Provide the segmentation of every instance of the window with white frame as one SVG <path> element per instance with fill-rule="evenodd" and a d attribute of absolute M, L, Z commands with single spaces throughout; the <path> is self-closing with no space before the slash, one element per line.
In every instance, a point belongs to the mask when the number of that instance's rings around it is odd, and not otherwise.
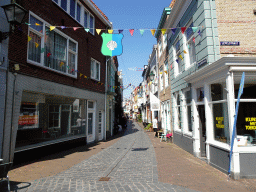
<path fill-rule="evenodd" d="M 162 44 L 161 35 L 158 42 L 159 54 L 159 56 L 161 56 L 162 52 L 163 47 L 162 49 Z"/>
<path fill-rule="evenodd" d="M 88 11 L 87 11 L 85 7 L 80 4 L 78 0 L 51 0 L 53 1 L 57 4 L 70 15 L 78 22 L 82 24 L 85 28 L 89 28 L 90 34 L 91 32 L 94 36 L 95 20 L 95 19 L 93 15 Z"/>
<path fill-rule="evenodd" d="M 95 80 L 100 81 L 100 62 L 96 61 L 95 59 L 91 59 L 91 78 Z"/>
<path fill-rule="evenodd" d="M 77 43 L 69 37 L 56 29 L 51 31 L 49 27 L 50 25 L 34 14 L 30 13 L 30 17 L 29 18 L 30 22 L 29 29 L 29 35 L 31 39 L 28 43 L 28 62 L 34 64 L 43 66 L 61 73 L 67 74 L 75 76 L 75 71 L 77 68 Z"/>
<path fill-rule="evenodd" d="M 163 37 L 163 49 L 165 49 L 167 45 L 167 34 L 164 34 Z"/>
<path fill-rule="evenodd" d="M 163 66 L 161 66 L 159 72 L 160 70 L 160 90 L 163 90 L 164 87 L 163 82 L 163 72 L 164 74 L 163 70 Z"/>
<path fill-rule="evenodd" d="M 168 75 L 169 77 L 168 68 L 168 62 L 166 59 L 164 67 L 165 83 L 165 87 L 167 87 L 169 84 L 169 79 Z"/>
<path fill-rule="evenodd" d="M 175 126 L 179 129 L 181 129 L 181 102 L 179 93 L 177 93 L 176 96 L 176 104 L 177 118 L 177 126 Z"/>
<path fill-rule="evenodd" d="M 176 65 L 175 69 L 175 73 L 177 76 L 180 72 L 181 74 L 181 61 L 182 61 L 180 57 L 181 53 L 180 48 L 180 42 L 181 41 L 177 40 L 174 45 L 173 50 L 174 48 L 174 60 L 176 61 L 174 61 Z"/>
<path fill-rule="evenodd" d="M 186 44 L 189 56 L 188 63 L 187 61 L 187 66 L 189 66 L 195 63 L 196 62 L 196 58 L 195 43 L 195 38 L 194 33 L 192 29 L 193 25 L 193 22 L 191 22 L 191 23 L 187 29 L 186 30 L 186 39 L 187 43 Z"/>

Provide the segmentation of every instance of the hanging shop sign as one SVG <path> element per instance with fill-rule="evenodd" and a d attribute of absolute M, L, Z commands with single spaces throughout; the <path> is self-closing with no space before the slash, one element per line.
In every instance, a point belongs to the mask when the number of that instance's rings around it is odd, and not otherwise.
<path fill-rule="evenodd" d="M 103 55 L 108 56 L 118 56 L 122 54 L 123 50 L 122 46 L 122 42 L 123 34 L 114 34 L 102 33 L 102 36 L 101 34 L 103 41 L 101 51 Z"/>
<path fill-rule="evenodd" d="M 220 44 L 222 46 L 239 46 L 240 44 L 240 42 L 236 41 L 221 41 Z"/>
<path fill-rule="evenodd" d="M 199 67 L 207 63 L 207 59 L 206 58 L 202 60 L 197 63 L 198 68 Z"/>

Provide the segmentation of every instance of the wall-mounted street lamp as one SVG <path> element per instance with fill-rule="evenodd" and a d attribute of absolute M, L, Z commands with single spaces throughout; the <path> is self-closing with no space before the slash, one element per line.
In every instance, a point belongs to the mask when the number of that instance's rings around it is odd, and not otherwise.
<path fill-rule="evenodd" d="M 16 3 L 12 3 L 7 5 L 1 6 L 4 10 L 7 20 L 10 23 L 11 27 L 11 31 L 9 32 L 1 32 L 0 30 L 0 41 L 1 43 L 3 39 L 4 40 L 8 38 L 7 37 L 11 34 L 10 33 L 14 31 L 15 27 L 15 25 L 17 25 L 21 24 L 22 21 L 28 11 L 26 10 L 22 7 Z"/>
<path fill-rule="evenodd" d="M 149 74 L 151 82 L 152 80 L 153 82 L 155 75 L 152 70 L 150 74 Z"/>

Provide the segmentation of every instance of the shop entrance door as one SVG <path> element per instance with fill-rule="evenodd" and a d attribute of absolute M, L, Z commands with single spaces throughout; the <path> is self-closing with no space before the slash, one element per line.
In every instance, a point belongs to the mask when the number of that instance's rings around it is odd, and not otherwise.
<path fill-rule="evenodd" d="M 199 124 L 200 140 L 200 145 L 201 157 L 206 157 L 206 142 L 205 144 L 206 140 L 206 127 L 205 110 L 205 106 L 203 105 L 198 105 L 197 107 L 199 119 Z"/>
<path fill-rule="evenodd" d="M 69 131 L 70 114 L 70 105 L 62 105 L 61 116 L 61 135 L 67 135 Z"/>
<path fill-rule="evenodd" d="M 94 125 L 95 125 L 94 122 L 94 113 L 92 112 L 88 112 L 88 117 L 87 115 L 88 119 L 87 121 L 88 123 L 88 127 L 87 132 L 88 130 L 87 135 L 87 141 L 88 143 L 93 142 L 95 138 L 94 133 L 95 128 Z"/>

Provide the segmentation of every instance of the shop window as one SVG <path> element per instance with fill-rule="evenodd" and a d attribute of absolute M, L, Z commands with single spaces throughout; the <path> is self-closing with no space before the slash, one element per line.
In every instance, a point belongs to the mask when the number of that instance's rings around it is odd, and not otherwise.
<path fill-rule="evenodd" d="M 238 146 L 242 147 L 251 146 L 256 146 L 256 103 L 255 101 L 256 97 L 255 88 L 256 90 L 256 85 L 254 84 L 248 84 L 245 82 L 243 93 L 240 100 L 236 126 L 237 128 L 237 140 Z M 239 84 L 235 84 L 234 86 L 235 96 L 236 100 L 239 90 Z M 237 104 L 237 102 L 234 103 Z"/>
<path fill-rule="evenodd" d="M 214 136 L 215 140 L 226 143 L 230 143 L 229 127 L 228 110 L 226 95 L 225 88 L 225 84 L 212 84 L 211 87 L 211 94 L 212 102 L 210 102 L 212 106 L 213 122 L 214 132 Z"/>
<path fill-rule="evenodd" d="M 49 108 L 49 128 L 59 128 L 60 126 L 59 127 L 60 111 L 60 106 L 58 105 L 50 105 Z"/>

